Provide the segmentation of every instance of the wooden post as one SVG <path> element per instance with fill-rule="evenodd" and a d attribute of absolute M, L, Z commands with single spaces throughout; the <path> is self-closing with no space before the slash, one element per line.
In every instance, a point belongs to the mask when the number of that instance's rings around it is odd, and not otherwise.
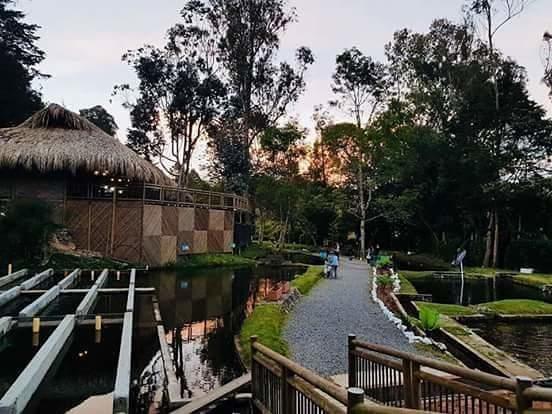
<path fill-rule="evenodd" d="M 12 274 L 12 264 L 10 264 L 12 263 L 8 264 L 8 275 Z"/>
<path fill-rule="evenodd" d="M 251 354 L 251 382 L 252 400 L 255 401 L 257 397 L 257 391 L 259 388 L 259 384 L 256 382 L 258 381 L 256 373 L 257 369 L 256 369 L 254 357 L 256 353 L 256 350 L 255 350 L 253 345 L 257 342 L 258 338 L 257 336 L 251 336 L 250 338 Z"/>
<path fill-rule="evenodd" d="M 357 369 L 356 358 L 352 354 L 353 349 L 354 351 L 354 346 L 353 341 L 356 340 L 356 335 L 350 333 L 348 336 L 348 387 L 354 387 L 358 384 L 356 384 Z"/>
<path fill-rule="evenodd" d="M 290 413 L 294 412 L 293 407 L 292 390 L 289 384 L 289 380 L 293 377 L 293 373 L 288 370 L 285 366 L 281 365 L 281 408 L 283 413 Z"/>
<path fill-rule="evenodd" d="M 524 390 L 532 386 L 532 380 L 527 377 L 518 376 L 516 379 L 516 395 L 517 413 L 523 413 L 531 408 L 532 408 L 532 401 L 527 399 L 523 394 Z"/>
<path fill-rule="evenodd" d="M 38 317 L 36 317 L 32 319 L 32 334 L 39 333 L 40 329 L 40 318 Z"/>
<path fill-rule="evenodd" d="M 364 403 L 364 390 L 360 388 L 354 387 L 349 387 L 347 390 L 347 399 L 348 397 L 347 412 L 348 414 L 352 413 L 356 406 L 360 405 Z"/>
<path fill-rule="evenodd" d="M 402 362 L 403 378 L 403 382 L 405 405 L 406 408 L 414 408 L 413 396 L 412 385 L 412 361 L 408 359 L 403 359 Z"/>
<path fill-rule="evenodd" d="M 421 369 L 419 362 L 411 361 L 411 391 L 412 395 L 411 398 L 412 404 L 412 408 L 419 409 L 421 404 L 421 382 L 419 378 L 419 374 Z"/>

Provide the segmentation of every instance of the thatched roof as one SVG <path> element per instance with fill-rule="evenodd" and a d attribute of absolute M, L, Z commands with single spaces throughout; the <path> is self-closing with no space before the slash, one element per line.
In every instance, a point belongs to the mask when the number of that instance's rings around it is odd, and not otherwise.
<path fill-rule="evenodd" d="M 21 168 L 31 171 L 38 171 L 42 173 L 55 172 L 69 172 L 73 174 L 80 172 L 92 174 L 107 172 L 112 176 L 121 176 L 149 183 L 168 184 L 168 178 L 154 165 L 140 157 L 133 151 L 114 138 L 107 134 L 83 117 L 56 104 L 51 104 L 36 113 L 17 127 L 0 129 L 0 168 Z"/>

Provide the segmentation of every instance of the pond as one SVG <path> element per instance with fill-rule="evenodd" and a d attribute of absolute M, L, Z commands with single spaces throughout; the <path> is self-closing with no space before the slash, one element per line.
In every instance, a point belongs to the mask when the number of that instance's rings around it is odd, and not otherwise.
<path fill-rule="evenodd" d="M 506 299 L 530 299 L 551 301 L 550 297 L 544 297 L 541 291 L 535 288 L 525 286 L 515 283 L 508 278 L 493 278 L 465 279 L 462 305 L 471 305 Z M 433 302 L 451 304 L 460 304 L 461 282 L 460 277 L 450 276 L 441 277 L 435 276 L 427 279 L 412 279 L 412 283 L 419 293 L 424 294 L 431 294 Z"/>
<path fill-rule="evenodd" d="M 185 396 L 200 396 L 244 373 L 244 369 L 235 348 L 234 339 L 246 317 L 260 300 L 279 300 L 289 289 L 289 280 L 306 269 L 302 266 L 274 267 L 260 266 L 255 268 L 227 269 L 151 271 L 137 274 L 137 287 L 155 287 L 167 338 L 174 352 L 181 353 L 183 362 L 181 379 Z M 111 412 L 112 392 L 115 380 L 121 331 L 121 325 L 105 325 L 98 337 L 92 324 L 77 327 L 70 341 L 59 355 L 54 366 L 26 409 L 27 413 L 84 413 Z M 153 295 L 141 293 L 136 296 L 133 336 L 132 379 L 139 385 L 134 391 L 151 389 L 151 383 L 157 381 L 156 376 L 160 368 L 159 344 L 152 306 Z M 30 327 L 15 328 L 0 340 L 0 396 L 4 393 L 49 336 L 54 328 L 42 328 L 39 339 L 32 336 Z M 124 309 L 127 294 L 105 293 L 100 295 L 93 312 L 113 316 L 121 315 Z M 42 311 L 40 316 L 50 319 L 61 313 L 73 312 L 83 295 L 77 294 L 64 294 Z M 147 412 L 150 394 L 134 397 L 133 413 Z M 109 280 L 108 287 L 119 287 L 129 280 L 123 276 Z M 17 302 L 7 313 L 14 314 L 26 301 Z"/>
<path fill-rule="evenodd" d="M 515 357 L 533 368 L 538 370 L 548 377 L 552 377 L 552 356 L 550 351 L 552 350 L 552 331 L 550 322 L 542 321 L 510 321 L 506 322 L 490 321 L 479 321 L 477 322 L 471 322 L 467 325 L 473 329 L 476 333 L 498 348 L 509 353 Z"/>

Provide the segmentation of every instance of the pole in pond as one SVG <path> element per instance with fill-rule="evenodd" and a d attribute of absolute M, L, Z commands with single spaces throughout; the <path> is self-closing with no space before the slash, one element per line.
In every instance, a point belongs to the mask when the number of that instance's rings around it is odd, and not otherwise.
<path fill-rule="evenodd" d="M 9 265 L 8 263 L 8 274 L 9 276 L 12 272 L 12 268 L 13 269 L 11 262 Z"/>
<path fill-rule="evenodd" d="M 95 343 L 99 344 L 101 342 L 102 332 L 102 316 L 100 315 L 96 315 L 95 320 Z"/>
<path fill-rule="evenodd" d="M 34 347 L 38 347 L 40 342 L 40 334 L 38 333 L 33 333 L 32 336 L 32 346 Z"/>
<path fill-rule="evenodd" d="M 467 253 L 466 250 L 462 250 L 458 249 L 458 253 L 452 264 L 460 267 L 461 279 L 460 300 L 460 304 L 461 306 L 463 302 L 464 284 L 464 274 L 463 261 L 465 258 Z"/>
<path fill-rule="evenodd" d="M 117 271 L 116 273 L 117 281 L 121 280 L 120 279 L 120 271 Z"/>
<path fill-rule="evenodd" d="M 32 319 L 32 346 L 36 348 L 39 344 L 40 340 L 39 341 L 40 335 L 40 318 L 36 317 Z"/>
<path fill-rule="evenodd" d="M 94 281 L 94 272 L 95 274 L 94 270 L 91 270 L 91 281 Z"/>

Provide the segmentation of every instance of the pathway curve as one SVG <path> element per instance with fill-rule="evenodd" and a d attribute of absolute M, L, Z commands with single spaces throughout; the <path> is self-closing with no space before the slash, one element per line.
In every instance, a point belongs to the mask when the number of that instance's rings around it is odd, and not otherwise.
<path fill-rule="evenodd" d="M 347 336 L 351 333 L 356 334 L 359 339 L 389 346 L 405 351 L 416 352 L 415 348 L 398 329 L 387 319 L 371 296 L 372 277 L 367 264 L 359 261 L 350 261 L 344 258 L 341 262 L 339 279 L 322 281 L 306 296 L 299 301 L 290 316 L 284 332 L 284 338 L 288 342 L 293 359 L 304 366 L 326 376 L 341 374 L 347 372 Z"/>

